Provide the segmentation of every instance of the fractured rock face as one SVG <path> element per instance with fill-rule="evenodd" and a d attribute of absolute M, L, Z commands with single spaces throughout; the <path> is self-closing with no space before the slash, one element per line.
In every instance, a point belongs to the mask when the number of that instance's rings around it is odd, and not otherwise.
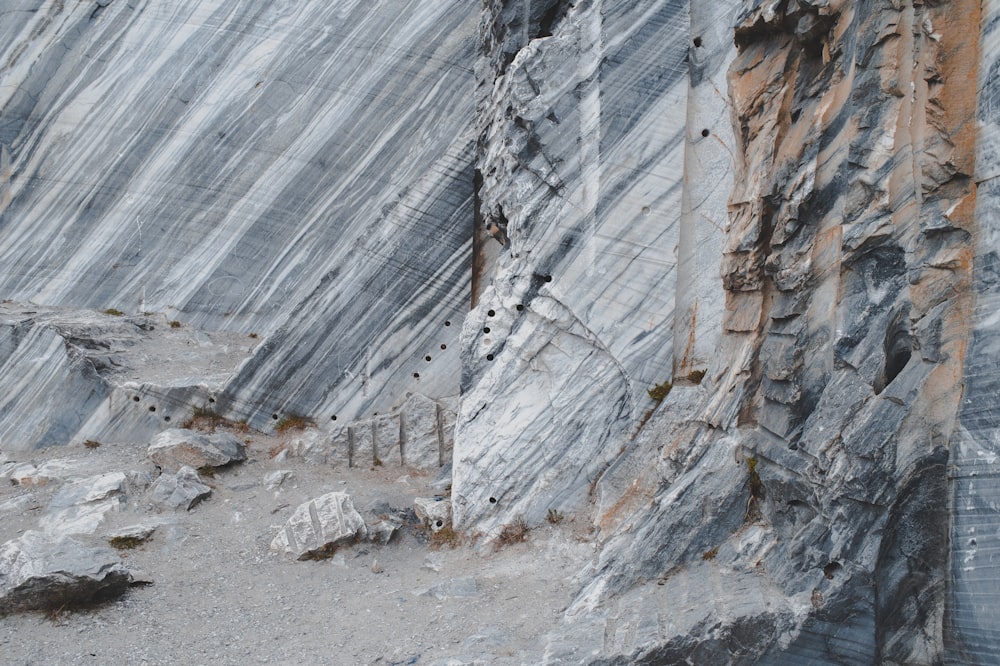
<path fill-rule="evenodd" d="M 186 465 L 198 469 L 206 467 L 218 467 L 246 459 L 246 447 L 237 437 L 227 432 L 218 432 L 209 434 L 183 429 L 171 429 L 160 433 L 153 440 L 148 450 L 149 457 L 160 467 L 169 471 L 175 471 Z"/>
<path fill-rule="evenodd" d="M 363 519 L 354 507 L 351 496 L 342 492 L 332 492 L 300 505 L 289 519 L 284 527 L 272 540 L 271 545 L 272 550 L 293 554 L 298 560 L 317 559 L 332 555 L 338 547 L 350 544 L 367 537 L 368 530 Z"/>
<path fill-rule="evenodd" d="M 85 606 L 119 596 L 128 588 L 130 577 L 116 553 L 109 549 L 91 547 L 65 536 L 55 536 L 29 530 L 17 539 L 0 545 L 0 615 L 16 611 L 59 609 Z"/>

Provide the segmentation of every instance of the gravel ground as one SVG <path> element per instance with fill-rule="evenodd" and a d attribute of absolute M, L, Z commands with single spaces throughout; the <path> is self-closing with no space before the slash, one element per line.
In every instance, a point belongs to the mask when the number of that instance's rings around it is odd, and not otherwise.
<path fill-rule="evenodd" d="M 124 510 L 108 514 L 96 533 L 99 538 L 117 527 L 152 521 L 160 522 L 150 541 L 121 553 L 126 566 L 153 584 L 131 588 L 123 598 L 96 609 L 50 614 L 31 613 L 0 618 L 0 661 L 6 664 L 533 664 L 541 661 L 545 634 L 555 626 L 571 595 L 571 579 L 594 553 L 593 545 L 571 519 L 528 532 L 526 541 L 499 548 L 437 547 L 418 524 L 407 525 L 388 546 L 361 544 L 342 549 L 328 560 L 299 562 L 268 549 L 273 535 L 301 502 L 334 490 L 348 491 L 367 522 L 366 508 L 379 500 L 399 509 L 411 508 L 414 497 L 435 495 L 434 478 L 400 468 L 353 469 L 311 465 L 299 460 L 276 461 L 269 456 L 282 439 L 250 434 L 250 459 L 205 479 L 214 487 L 211 497 L 188 512 L 158 512 L 150 506 L 141 487 L 131 488 Z M 79 447 L 47 450 L 6 459 L 37 464 L 56 458 L 66 459 L 70 478 L 112 471 L 158 473 L 145 456 L 145 444 L 106 444 L 94 449 Z M 28 488 L 4 481 L 0 497 L 0 540 L 13 539 L 26 529 L 35 529 L 60 481 Z M 292 476 L 276 491 L 264 487 L 264 475 L 279 469 L 291 470 Z"/>

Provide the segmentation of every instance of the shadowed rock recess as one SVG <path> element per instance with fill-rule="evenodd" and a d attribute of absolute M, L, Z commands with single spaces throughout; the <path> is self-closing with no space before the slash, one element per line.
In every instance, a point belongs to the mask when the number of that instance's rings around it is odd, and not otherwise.
<path fill-rule="evenodd" d="M 1000 326 L 1000 0 L 494 0 L 277 2 L 217 0 L 63 2 L 14 0 L 0 7 L 0 333 L 0 449 L 14 452 L 93 439 L 141 443 L 192 418 L 222 419 L 260 430 L 314 427 L 287 447 L 288 455 L 332 465 L 411 468 L 448 475 L 454 532 L 484 545 L 564 517 L 588 526 L 599 547 L 539 658 L 550 664 L 962 664 L 991 663 L 1000 651 L 1000 482 Z"/>

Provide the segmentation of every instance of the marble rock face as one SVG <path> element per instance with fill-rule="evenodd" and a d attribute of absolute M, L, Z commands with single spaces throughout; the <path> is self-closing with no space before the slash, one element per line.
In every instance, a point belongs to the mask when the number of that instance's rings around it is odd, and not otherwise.
<path fill-rule="evenodd" d="M 722 278 L 716 352 L 697 396 L 669 394 L 639 437 L 599 481 L 603 552 L 580 578 L 581 590 L 546 652 L 551 663 L 682 663 L 983 663 L 998 643 L 987 614 L 996 590 L 995 569 L 989 559 L 996 527 L 992 484 L 996 431 L 991 418 L 996 346 L 989 342 L 995 243 L 988 200 L 996 138 L 993 98 L 995 4 L 959 1 L 939 4 L 757 1 L 729 5 L 730 40 L 714 40 L 692 5 L 692 96 L 713 75 L 700 62 L 726 68 L 733 130 L 732 179 L 723 236 L 715 251 Z M 686 366 L 674 358 L 675 382 Z M 641 464 L 643 449 L 659 448 Z"/>
<path fill-rule="evenodd" d="M 487 2 L 481 26 L 476 90 L 478 215 L 487 234 L 481 241 L 493 274 L 463 326 L 463 401 L 457 424 L 453 492 L 456 529 L 468 529 L 494 536 L 515 516 L 534 526 L 543 523 L 550 509 L 569 514 L 584 509 L 592 483 L 614 460 L 644 412 L 654 407 L 645 390 L 671 378 L 674 310 L 682 201 L 687 88 L 688 8 L 686 1 L 607 2 Z"/>
<path fill-rule="evenodd" d="M 326 464 L 450 469 L 453 529 L 488 542 L 515 521 L 535 529 L 552 514 L 595 525 L 601 547 L 545 651 L 547 663 L 989 663 L 997 653 L 1000 427 L 997 323 L 1000 184 L 1000 0 L 899 1 L 847 0 L 523 0 L 284 3 L 249 0 L 73 3 L 19 0 L 0 22 L 0 298 L 0 346 L 0 449 L 13 450 L 127 434 L 141 441 L 203 409 L 265 430 L 294 415 L 318 424 L 318 433 L 289 442 L 289 454 Z M 275 548 L 305 555 L 328 544 L 318 505 L 306 504 L 277 539 Z M 364 525 L 337 497 L 324 504 L 335 540 L 362 538 Z M 649 388 L 673 386 L 654 400 Z"/>
<path fill-rule="evenodd" d="M 263 343 L 228 380 L 215 408 L 260 427 L 275 413 L 353 419 L 388 410 L 407 389 L 437 398 L 458 394 L 458 332 L 469 298 L 473 204 L 472 55 L 479 7 L 461 0 L 300 3 L 218 0 L 162 3 L 17 1 L 0 26 L 0 288 L 2 298 L 48 305 L 160 313 L 184 325 L 253 335 Z M 62 361 L 66 390 L 91 397 L 77 408 L 85 421 L 109 390 L 69 360 Z M 42 330 L 7 362 L 18 363 L 61 342 Z M 34 440 L 50 442 L 51 419 L 41 414 L 26 420 L 43 431 Z M 0 363 L 8 356 L 6 343 L 0 343 Z"/>

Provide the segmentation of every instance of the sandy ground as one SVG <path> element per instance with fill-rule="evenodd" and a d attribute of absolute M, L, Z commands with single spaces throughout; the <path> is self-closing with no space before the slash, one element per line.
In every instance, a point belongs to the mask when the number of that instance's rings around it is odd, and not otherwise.
<path fill-rule="evenodd" d="M 442 490 L 443 482 L 400 468 L 353 469 L 311 465 L 300 460 L 275 461 L 269 454 L 282 440 L 252 433 L 249 460 L 206 479 L 214 488 L 211 497 L 188 512 L 158 512 L 150 506 L 141 488 L 132 488 L 123 510 L 109 514 L 95 533 L 98 538 L 121 526 L 160 521 L 150 541 L 122 554 L 126 566 L 153 584 L 129 589 L 123 598 L 96 609 L 51 614 L 31 613 L 0 618 L 0 660 L 5 664 L 533 664 L 541 661 L 545 634 L 556 625 L 573 589 L 571 580 L 595 551 L 585 532 L 569 520 L 528 532 L 527 541 L 500 548 L 444 547 L 428 542 L 427 532 L 415 524 L 406 527 L 386 546 L 361 544 L 340 550 L 328 560 L 299 562 L 269 550 L 271 538 L 299 504 L 334 489 L 349 492 L 367 522 L 373 517 L 365 509 L 380 501 L 400 509 L 412 507 L 413 497 L 429 497 Z M 111 471 L 156 473 L 141 443 L 52 449 L 6 458 L 19 462 L 64 459 L 75 478 Z M 0 539 L 8 541 L 27 529 L 36 529 L 60 480 L 28 489 L 2 479 L 0 493 Z M 280 468 L 293 474 L 277 491 L 265 488 L 263 477 Z"/>

